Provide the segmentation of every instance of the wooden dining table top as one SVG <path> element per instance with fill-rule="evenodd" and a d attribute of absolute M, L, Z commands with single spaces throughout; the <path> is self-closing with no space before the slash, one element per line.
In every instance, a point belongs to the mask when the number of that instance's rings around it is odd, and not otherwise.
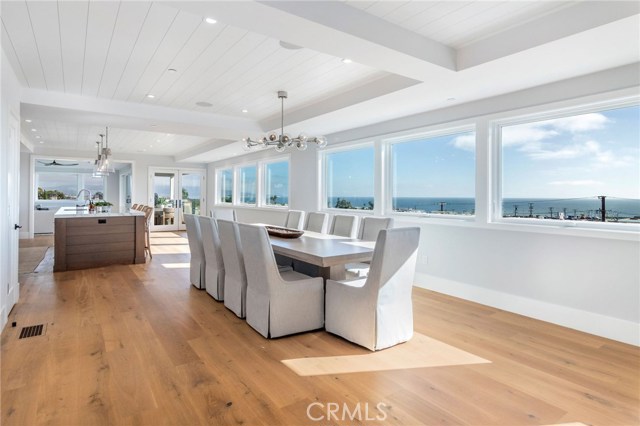
<path fill-rule="evenodd" d="M 297 238 L 283 238 L 274 236 L 270 236 L 271 244 L 275 253 L 283 255 L 315 265 L 323 267 L 328 267 L 355 262 L 359 262 L 371 260 L 373 253 L 375 242 L 356 239 L 308 231 L 304 231 L 303 235 Z"/>

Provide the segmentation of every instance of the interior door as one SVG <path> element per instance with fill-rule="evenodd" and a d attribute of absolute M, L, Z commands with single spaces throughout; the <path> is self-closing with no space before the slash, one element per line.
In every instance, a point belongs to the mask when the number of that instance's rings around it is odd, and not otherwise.
<path fill-rule="evenodd" d="M 154 207 L 154 216 L 151 222 L 151 231 L 173 231 L 186 229 L 183 218 L 183 213 L 197 214 L 206 211 L 204 206 L 205 182 L 205 170 L 155 169 L 151 169 L 150 174 L 150 185 L 151 193 L 148 200 Z"/>
<path fill-rule="evenodd" d="M 11 113 L 9 121 L 9 138 L 7 164 L 8 213 L 9 219 L 10 231 L 8 257 L 8 268 L 9 278 L 6 296 L 6 312 L 9 313 L 12 308 L 17 302 L 19 298 L 18 265 L 19 241 L 19 226 L 18 222 L 19 218 L 19 151 L 19 120 Z"/>

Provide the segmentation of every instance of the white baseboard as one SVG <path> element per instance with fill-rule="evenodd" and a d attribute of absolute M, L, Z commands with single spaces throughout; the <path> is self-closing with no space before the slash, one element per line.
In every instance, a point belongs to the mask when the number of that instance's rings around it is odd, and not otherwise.
<path fill-rule="evenodd" d="M 603 337 L 633 345 L 640 346 L 640 324 L 591 312 L 523 297 L 428 275 L 423 273 L 416 273 L 415 282 L 416 286 L 515 313 Z"/>

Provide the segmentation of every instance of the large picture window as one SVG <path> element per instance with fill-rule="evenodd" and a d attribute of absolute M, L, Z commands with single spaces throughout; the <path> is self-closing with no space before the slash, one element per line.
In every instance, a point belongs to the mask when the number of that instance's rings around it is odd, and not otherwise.
<path fill-rule="evenodd" d="M 326 204 L 327 208 L 373 210 L 374 204 L 374 150 L 373 145 L 359 148 L 325 153 L 325 174 Z"/>
<path fill-rule="evenodd" d="M 80 189 L 88 189 L 95 198 L 103 198 L 105 190 L 105 177 L 93 177 L 91 173 L 87 173 L 43 172 L 36 172 L 37 190 L 37 200 L 68 200 L 73 199 L 75 200 Z"/>
<path fill-rule="evenodd" d="M 217 202 L 222 203 L 233 203 L 233 169 L 224 169 L 218 171 L 218 177 L 217 181 L 218 187 Z"/>
<path fill-rule="evenodd" d="M 502 217 L 578 221 L 640 223 L 640 107 L 636 105 L 555 118 L 501 126 L 500 131 L 502 150 Z"/>
<path fill-rule="evenodd" d="M 289 202 L 289 161 L 280 161 L 278 162 L 266 163 L 264 166 L 264 191 L 263 204 L 269 206 L 287 206 Z"/>
<path fill-rule="evenodd" d="M 475 132 L 465 132 L 445 135 L 421 137 L 406 141 L 391 143 L 391 203 L 394 212 L 416 213 L 421 214 L 431 213 L 436 214 L 471 215 L 475 214 Z"/>
<path fill-rule="evenodd" d="M 238 169 L 239 189 L 240 196 L 238 201 L 243 204 L 256 204 L 257 172 L 257 169 L 255 165 L 241 167 Z"/>

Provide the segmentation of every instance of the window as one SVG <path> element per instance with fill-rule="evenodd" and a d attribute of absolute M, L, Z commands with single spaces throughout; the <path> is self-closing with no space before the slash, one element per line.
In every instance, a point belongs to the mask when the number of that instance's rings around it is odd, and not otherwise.
<path fill-rule="evenodd" d="M 36 172 L 37 188 L 37 200 L 53 200 L 76 199 L 79 191 L 84 188 L 90 190 L 92 195 L 98 198 L 104 198 L 105 186 L 105 181 L 104 177 L 93 177 L 91 173 Z"/>
<path fill-rule="evenodd" d="M 233 173 L 232 169 L 224 169 L 218 171 L 218 190 L 217 203 L 233 203 Z"/>
<path fill-rule="evenodd" d="M 326 208 L 373 210 L 374 204 L 374 147 L 370 145 L 366 147 L 325 153 L 325 172 Z"/>
<path fill-rule="evenodd" d="M 394 212 L 447 214 L 456 215 L 475 215 L 475 132 L 465 132 L 432 137 L 426 136 L 391 144 L 391 204 Z"/>
<path fill-rule="evenodd" d="M 602 110 L 544 120 L 501 126 L 500 130 L 502 153 L 502 217 L 578 221 L 640 223 L 640 122 L 640 107 L 635 105 L 619 108 Z"/>
<path fill-rule="evenodd" d="M 263 201 L 266 206 L 288 206 L 289 188 L 289 161 L 278 161 L 280 162 L 266 163 L 264 166 L 264 181 Z"/>
<path fill-rule="evenodd" d="M 256 183 L 257 169 L 255 165 L 242 167 L 238 168 L 239 184 L 239 194 L 240 192 L 239 202 L 245 204 L 256 204 Z"/>

